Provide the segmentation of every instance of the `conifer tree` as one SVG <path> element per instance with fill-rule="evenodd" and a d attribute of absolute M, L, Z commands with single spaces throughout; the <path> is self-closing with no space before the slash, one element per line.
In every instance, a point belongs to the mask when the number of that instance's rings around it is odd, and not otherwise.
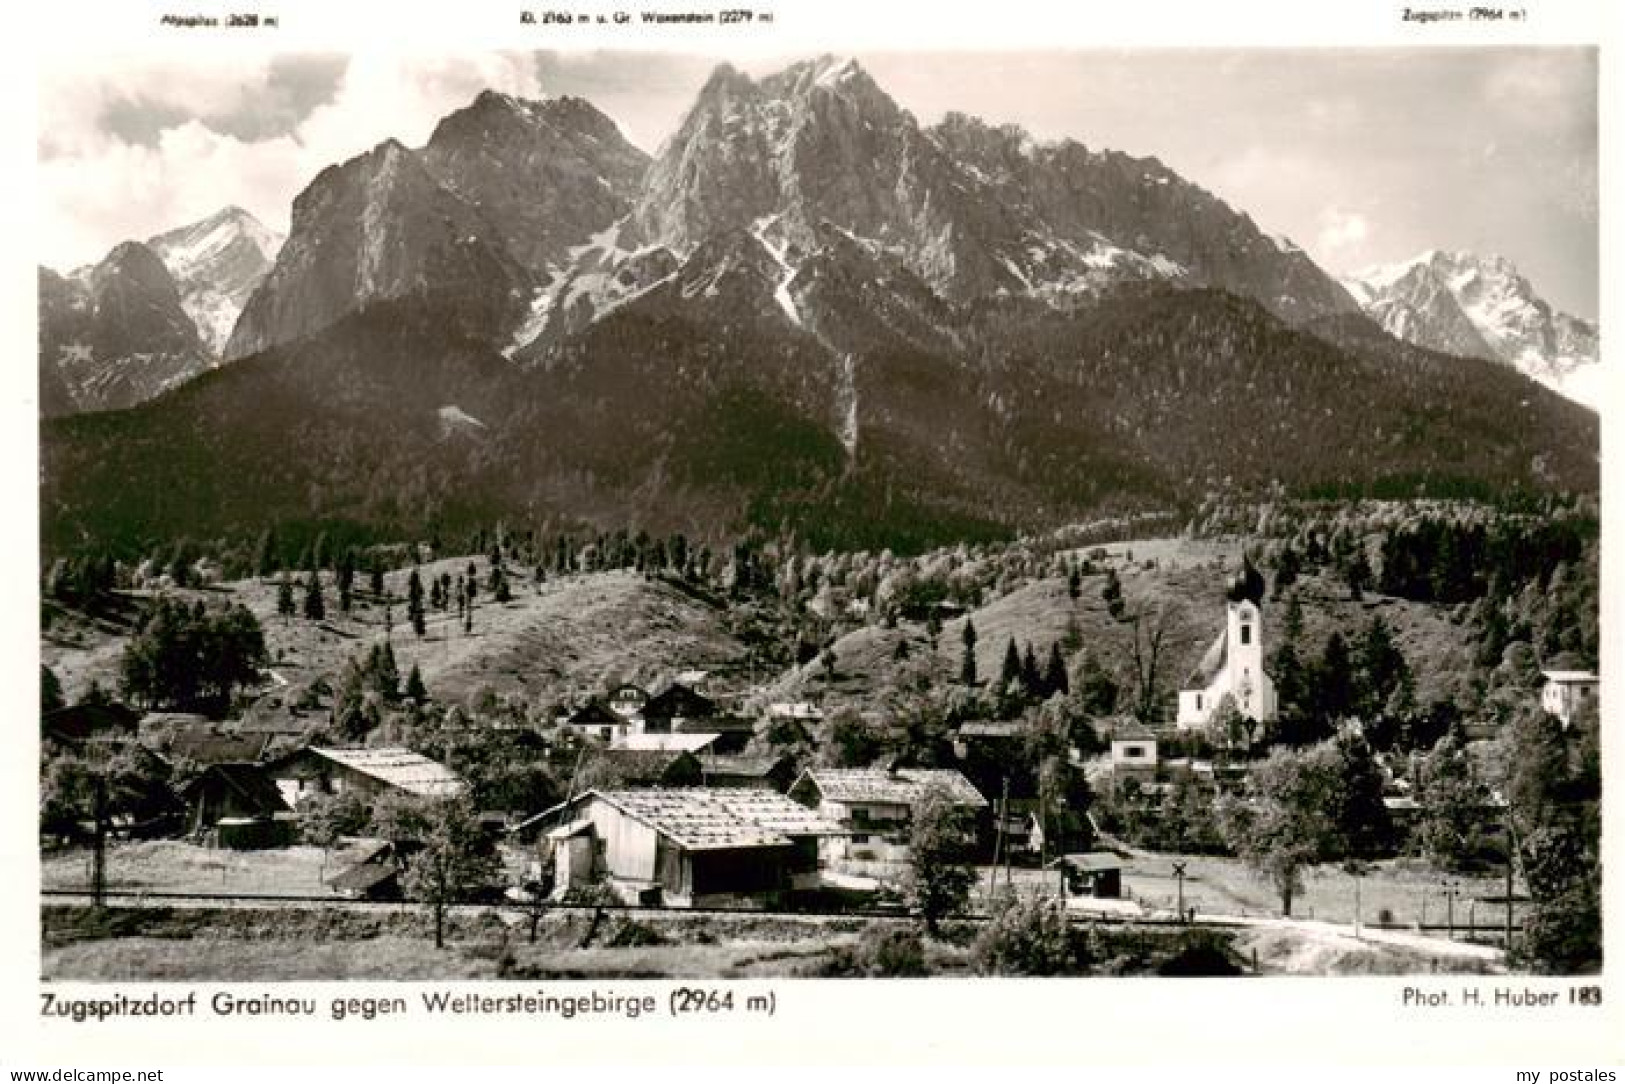
<path fill-rule="evenodd" d="M 325 619 L 326 609 L 319 573 L 311 571 L 308 577 L 304 599 L 303 610 L 306 620 L 319 621 Z"/>

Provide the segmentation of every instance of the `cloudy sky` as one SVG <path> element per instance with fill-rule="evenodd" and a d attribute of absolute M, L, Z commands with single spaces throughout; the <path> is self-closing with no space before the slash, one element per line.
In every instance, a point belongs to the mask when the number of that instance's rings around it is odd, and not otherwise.
<path fill-rule="evenodd" d="M 1346 273 L 1436 247 L 1506 254 L 1558 307 L 1594 319 L 1598 308 L 1597 59 L 1590 49 L 1453 49 L 1100 51 L 982 55 L 962 53 L 858 54 L 879 83 L 925 124 L 956 108 L 994 122 L 1018 122 L 1042 139 L 1072 137 L 1089 145 L 1153 156 L 1250 214 L 1265 230 L 1288 235 L 1332 273 Z M 153 56 L 85 57 L 44 73 L 39 90 L 40 261 L 62 270 L 97 259 L 121 239 L 146 237 L 236 203 L 283 231 L 290 201 L 317 172 L 390 136 L 421 146 L 438 118 L 489 87 L 527 96 L 573 94 L 586 97 L 618 121 L 629 138 L 652 153 L 678 122 L 718 57 L 599 52 L 580 54 L 488 54 L 447 56 L 225 55 L 205 66 Z M 763 75 L 795 57 L 735 63 Z"/>

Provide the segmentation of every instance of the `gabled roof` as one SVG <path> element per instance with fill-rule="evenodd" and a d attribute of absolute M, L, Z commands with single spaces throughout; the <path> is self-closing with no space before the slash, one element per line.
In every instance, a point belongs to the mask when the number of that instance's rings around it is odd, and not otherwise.
<path fill-rule="evenodd" d="M 363 892 L 370 891 L 398 875 L 398 869 L 390 863 L 368 861 L 357 864 L 342 872 L 327 882 L 330 887 L 342 891 Z"/>
<path fill-rule="evenodd" d="M 438 798 L 453 797 L 463 792 L 467 784 L 454 772 L 443 765 L 402 747 L 340 749 L 322 748 L 310 746 L 304 752 L 323 758 L 417 796 Z"/>
<path fill-rule="evenodd" d="M 610 748 L 599 754 L 599 762 L 607 765 L 614 778 L 621 784 L 657 785 L 670 782 L 671 775 L 687 766 L 696 780 L 700 774 L 699 763 L 692 752 L 684 749 L 646 749 Z"/>
<path fill-rule="evenodd" d="M 1130 719 L 1114 727 L 1111 736 L 1112 742 L 1123 741 L 1137 741 L 1156 740 L 1156 734 L 1137 720 Z"/>
<path fill-rule="evenodd" d="M 1123 860 L 1111 852 L 1091 852 L 1087 853 L 1062 855 L 1049 863 L 1050 868 L 1063 865 L 1082 871 L 1121 870 L 1124 865 Z"/>
<path fill-rule="evenodd" d="M 719 735 L 715 733 L 684 733 L 627 734 L 614 740 L 611 745 L 612 750 L 678 752 L 697 753 L 715 742 Z"/>
<path fill-rule="evenodd" d="M 254 762 L 262 759 L 274 735 L 267 733 L 246 734 L 216 731 L 211 727 L 189 728 L 177 732 L 168 742 L 168 753 L 171 760 L 182 758 L 206 765 L 236 762 Z"/>
<path fill-rule="evenodd" d="M 746 755 L 729 756 L 712 754 L 701 758 L 701 766 L 708 776 L 727 776 L 745 778 L 765 778 L 788 762 L 788 757 L 781 755 L 777 756 L 769 755 L 754 756 Z"/>
<path fill-rule="evenodd" d="M 114 733 L 125 736 L 135 734 L 139 718 L 134 711 L 120 704 L 93 704 L 88 703 L 68 706 L 43 714 L 41 718 L 41 736 L 65 742 L 78 742 L 99 734 Z"/>
<path fill-rule="evenodd" d="M 750 735 L 755 734 L 755 724 L 753 720 L 737 716 L 720 714 L 694 718 L 683 718 L 677 721 L 673 729 L 680 734 L 702 734 L 744 733 Z"/>
<path fill-rule="evenodd" d="M 1548 681 L 1559 684 L 1593 684 L 1600 682 L 1599 676 L 1595 672 L 1580 670 L 1543 670 L 1542 674 Z"/>
<path fill-rule="evenodd" d="M 596 726 L 607 725 L 620 726 L 625 724 L 625 719 L 599 700 L 593 699 L 565 719 L 566 725 L 583 726 Z"/>
<path fill-rule="evenodd" d="M 708 716 L 716 711 L 715 702 L 681 683 L 674 683 L 658 694 L 650 698 L 643 707 L 644 718 L 688 718 Z"/>
<path fill-rule="evenodd" d="M 261 765 L 253 763 L 221 763 L 211 765 L 183 788 L 182 795 L 189 802 L 196 801 L 200 792 L 209 787 L 220 787 L 235 793 L 245 800 L 249 808 L 267 816 L 290 811 L 275 783 Z"/>
<path fill-rule="evenodd" d="M 627 816 L 644 823 L 686 850 L 712 850 L 790 845 L 796 837 L 840 835 L 845 831 L 802 805 L 772 791 L 702 788 L 591 791 L 576 801 L 583 803 L 596 799 L 604 801 Z"/>
<path fill-rule="evenodd" d="M 987 801 L 962 773 L 955 769 L 902 768 L 891 772 L 880 769 L 850 769 L 818 768 L 805 771 L 793 790 L 801 786 L 802 780 L 810 782 L 825 800 L 841 802 L 870 802 L 884 804 L 914 805 L 932 785 L 944 788 L 958 806 L 979 807 L 987 806 Z"/>
<path fill-rule="evenodd" d="M 1205 690 L 1227 664 L 1228 629 L 1220 632 L 1204 654 L 1185 682 L 1183 688 L 1188 689 Z"/>

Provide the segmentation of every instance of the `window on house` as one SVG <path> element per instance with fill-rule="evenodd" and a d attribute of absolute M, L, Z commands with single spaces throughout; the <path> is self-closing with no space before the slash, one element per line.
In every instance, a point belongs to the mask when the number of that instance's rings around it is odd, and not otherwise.
<path fill-rule="evenodd" d="M 1250 624 L 1243 623 L 1240 627 L 1240 640 L 1242 645 L 1249 645 L 1251 641 L 1251 629 Z"/>
<path fill-rule="evenodd" d="M 1197 693 L 1195 699 L 1195 704 L 1196 710 L 1200 711 L 1203 710 L 1203 697 L 1201 693 Z"/>
<path fill-rule="evenodd" d="M 1128 758 L 1143 758 L 1146 754 L 1144 747 L 1131 745 L 1124 748 L 1124 756 Z"/>

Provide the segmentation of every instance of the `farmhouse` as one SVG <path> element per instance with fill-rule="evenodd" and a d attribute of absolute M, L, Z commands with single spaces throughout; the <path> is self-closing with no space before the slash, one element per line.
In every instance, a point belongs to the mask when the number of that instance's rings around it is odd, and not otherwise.
<path fill-rule="evenodd" d="M 1224 703 L 1230 702 L 1243 717 L 1262 723 L 1275 717 L 1276 697 L 1273 682 L 1264 669 L 1263 626 L 1260 606 L 1264 593 L 1264 579 L 1246 558 L 1241 571 L 1232 580 L 1226 593 L 1226 624 L 1180 690 L 1177 724 L 1182 730 L 1205 727 Z"/>
<path fill-rule="evenodd" d="M 1542 672 L 1546 680 L 1541 692 L 1541 706 L 1545 712 L 1560 719 L 1565 729 L 1569 727 L 1581 707 L 1597 699 L 1600 683 L 1599 677 L 1595 672 L 1575 670 L 1547 670 Z"/>
<path fill-rule="evenodd" d="M 729 755 L 742 753 L 755 735 L 755 725 L 752 720 L 734 715 L 718 714 L 705 718 L 681 719 L 673 724 L 673 733 L 685 735 L 709 735 L 713 740 L 707 747 L 715 752 Z"/>
<path fill-rule="evenodd" d="M 607 705 L 616 715 L 629 720 L 641 717 L 642 711 L 649 698 L 647 691 L 635 684 L 625 683 L 612 690 L 607 699 Z"/>
<path fill-rule="evenodd" d="M 187 834 L 199 834 L 215 828 L 223 821 L 274 823 L 278 815 L 293 812 L 275 783 L 262 766 L 254 763 L 220 763 L 209 766 L 182 789 L 181 795 L 187 806 Z"/>
<path fill-rule="evenodd" d="M 807 769 L 790 788 L 789 795 L 847 830 L 847 835 L 826 842 L 826 858 L 869 857 L 899 862 L 907 858 L 907 835 L 914 807 L 931 787 L 944 789 L 957 807 L 979 811 L 989 806 L 985 798 L 957 769 L 903 768 L 889 771 L 881 769 Z"/>
<path fill-rule="evenodd" d="M 689 788 L 591 791 L 568 803 L 566 822 L 543 837 L 555 863 L 555 893 L 603 879 L 624 898 L 638 902 L 685 906 L 774 906 L 793 890 L 818 887 L 819 879 L 818 840 L 840 833 L 840 828 L 779 794 L 756 790 Z"/>
<path fill-rule="evenodd" d="M 673 683 L 660 693 L 650 698 L 644 706 L 642 713 L 645 731 L 651 733 L 670 733 L 676 724 L 684 720 L 707 719 L 717 714 L 717 705 L 713 700 L 680 683 Z"/>
<path fill-rule="evenodd" d="M 629 719 L 621 715 L 597 699 L 593 699 L 564 719 L 564 725 L 608 741 L 629 731 Z"/>
<path fill-rule="evenodd" d="M 335 794 L 355 794 L 365 800 L 390 791 L 421 798 L 452 798 L 466 790 L 466 783 L 449 768 L 402 747 L 338 749 L 310 746 L 276 760 L 266 767 L 286 803 L 293 808 L 306 798 Z"/>
<path fill-rule="evenodd" d="M 1111 765 L 1114 779 L 1129 777 L 1148 779 L 1156 775 L 1158 768 L 1158 746 L 1156 737 L 1150 730 L 1134 721 L 1114 729 L 1111 741 Z"/>

